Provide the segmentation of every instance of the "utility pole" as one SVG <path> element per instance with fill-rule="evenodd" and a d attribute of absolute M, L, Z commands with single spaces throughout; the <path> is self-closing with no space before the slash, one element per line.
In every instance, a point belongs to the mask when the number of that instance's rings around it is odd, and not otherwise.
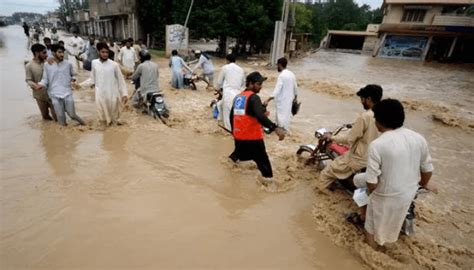
<path fill-rule="evenodd" d="M 290 3 L 291 0 L 283 0 L 283 3 L 281 20 L 275 22 L 275 29 L 273 42 L 272 47 L 270 63 L 273 66 L 275 66 L 278 59 L 284 56 L 286 41 L 286 36 L 288 20 Z"/>
<path fill-rule="evenodd" d="M 191 0 L 190 7 L 189 7 L 187 15 L 185 21 L 183 29 L 182 34 L 178 48 L 178 52 L 181 48 L 182 42 L 186 37 L 186 32 L 187 26 L 191 11 L 193 6 L 194 0 Z"/>

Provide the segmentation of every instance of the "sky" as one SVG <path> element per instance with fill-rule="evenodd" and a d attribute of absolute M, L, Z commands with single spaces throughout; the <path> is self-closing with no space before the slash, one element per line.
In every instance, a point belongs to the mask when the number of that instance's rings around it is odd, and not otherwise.
<path fill-rule="evenodd" d="M 0 15 L 8 16 L 15 12 L 35 12 L 43 14 L 47 12 L 53 10 L 59 6 L 59 0 L 0 0 Z M 359 5 L 366 4 L 370 5 L 373 9 L 381 6 L 383 0 L 355 0 Z"/>

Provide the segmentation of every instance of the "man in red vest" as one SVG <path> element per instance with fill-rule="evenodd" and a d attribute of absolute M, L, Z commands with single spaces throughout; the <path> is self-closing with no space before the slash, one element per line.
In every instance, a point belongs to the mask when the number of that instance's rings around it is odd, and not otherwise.
<path fill-rule="evenodd" d="M 285 136 L 285 130 L 268 119 L 268 114 L 258 95 L 262 87 L 262 83 L 268 78 L 263 77 L 259 72 L 251 72 L 246 79 L 246 89 L 235 97 L 230 115 L 230 121 L 232 125 L 232 132 L 235 142 L 235 150 L 229 157 L 233 162 L 253 160 L 255 162 L 263 177 L 268 178 L 273 178 L 272 168 L 265 148 L 263 126 L 269 129 L 270 132 L 275 131 L 281 141 Z"/>

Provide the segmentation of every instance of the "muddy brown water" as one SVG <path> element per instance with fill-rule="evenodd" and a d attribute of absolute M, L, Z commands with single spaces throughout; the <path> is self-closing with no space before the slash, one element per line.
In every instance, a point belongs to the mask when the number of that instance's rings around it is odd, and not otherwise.
<path fill-rule="evenodd" d="M 362 233 L 344 222 L 344 214 L 355 209 L 348 196 L 341 191 L 329 195 L 313 191 L 312 186 L 317 176 L 315 170 L 303 166 L 294 154 L 299 144 L 313 141 L 313 130 L 318 127 L 332 128 L 341 123 L 353 121 L 361 107 L 355 98 L 321 94 L 311 88 L 310 74 L 305 73 L 304 65 L 311 64 L 309 58 L 295 64 L 294 69 L 303 76 L 300 96 L 303 102 L 301 113 L 293 119 L 291 136 L 280 142 L 273 136 L 268 136 L 266 141 L 276 178 L 282 184 L 278 190 L 266 190 L 256 183 L 258 172 L 255 165 L 247 162 L 234 167 L 225 160 L 233 148 L 232 139 L 215 125 L 208 106 L 213 96 L 201 83 L 198 91 L 172 91 L 169 86 L 170 73 L 165 59 L 157 59 L 160 66 L 160 82 L 171 110 L 171 128 L 127 108 L 124 114 L 125 126 L 108 128 L 104 131 L 97 130 L 93 94 L 89 88 L 74 92 L 78 114 L 88 121 L 88 127 L 77 127 L 73 124 L 66 128 L 41 121 L 36 105 L 24 82 L 23 60 L 26 56 L 26 41 L 20 26 L 0 29 L 8 37 L 6 48 L 0 49 L 1 86 L 1 101 L 0 268 L 5 269 L 190 269 L 201 268 L 229 269 L 470 269 L 473 264 L 473 214 L 472 183 L 474 142 L 471 133 L 432 121 L 430 114 L 425 112 L 409 112 L 407 126 L 420 132 L 428 139 L 436 167 L 433 179 L 440 187 L 440 195 L 428 194 L 418 199 L 417 234 L 409 238 L 403 237 L 385 253 L 375 252 L 364 243 Z M 266 98 L 271 92 L 277 73 L 252 63 L 241 63 L 247 72 L 257 69 L 270 76 L 261 95 Z M 453 76 L 463 76 L 463 71 L 452 70 Z M 81 72 L 79 80 L 85 79 L 88 74 Z M 336 89 L 340 80 L 328 86 Z"/>
<path fill-rule="evenodd" d="M 221 159 L 231 152 L 233 144 L 230 138 L 200 135 L 186 128 L 165 128 L 159 123 L 138 114 L 128 115 L 129 127 L 112 127 L 104 132 L 73 127 L 61 128 L 53 123 L 43 123 L 38 116 L 36 105 L 24 82 L 23 61 L 26 55 L 25 39 L 20 27 L 10 27 L 2 29 L 7 37 L 6 48 L 1 49 L 1 193 L 0 264 L 2 269 L 111 269 L 124 268 L 147 269 L 242 268 L 262 268 L 339 269 L 348 267 L 363 268 L 361 262 L 341 247 L 337 247 L 325 236 L 313 227 L 311 213 L 313 192 L 304 185 L 288 193 L 276 195 L 260 190 L 253 175 L 234 172 L 223 165 Z M 75 93 L 78 113 L 90 122 L 94 120 L 95 113 L 90 92 Z"/>

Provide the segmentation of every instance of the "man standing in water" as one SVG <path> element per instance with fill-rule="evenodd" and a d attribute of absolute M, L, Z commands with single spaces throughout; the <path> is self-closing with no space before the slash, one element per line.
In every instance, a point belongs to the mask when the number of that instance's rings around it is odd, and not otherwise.
<path fill-rule="evenodd" d="M 66 117 L 65 113 L 66 111 L 70 118 L 85 126 L 85 122 L 76 114 L 75 109 L 74 101 L 72 93 L 71 82 L 75 81 L 73 68 L 71 63 L 67 61 L 64 61 L 64 47 L 57 44 L 53 44 L 52 49 L 54 58 L 54 62 L 51 64 L 45 64 L 43 78 L 36 88 L 37 91 L 42 90 L 47 86 L 49 95 L 52 101 L 57 118 L 60 125 L 66 126 Z"/>
<path fill-rule="evenodd" d="M 297 84 L 296 79 L 294 73 L 287 69 L 287 59 L 283 57 L 277 60 L 277 68 L 280 73 L 278 77 L 276 85 L 274 91 L 271 96 L 264 102 L 264 106 L 267 106 L 270 101 L 275 99 L 276 105 L 276 123 L 280 126 L 289 132 L 289 126 L 291 118 L 293 100 L 297 99 Z"/>
<path fill-rule="evenodd" d="M 84 40 L 79 36 L 77 31 L 74 31 L 73 37 L 70 38 L 67 44 L 69 48 L 67 52 L 73 56 L 69 60 L 73 66 L 75 73 L 79 68 L 79 63 L 76 58 L 82 52 L 84 45 Z"/>
<path fill-rule="evenodd" d="M 370 195 L 366 213 L 365 226 L 368 243 L 373 247 L 387 243 L 392 243 L 397 241 L 405 218 L 411 203 L 414 199 L 419 186 L 426 188 L 432 175 L 433 167 L 431 158 L 426 140 L 420 134 L 403 127 L 405 117 L 403 105 L 398 100 L 386 99 L 374 105 L 373 110 L 377 128 L 382 134 L 369 145 L 367 169 L 365 178 Z"/>
<path fill-rule="evenodd" d="M 46 49 L 46 47 L 38 43 L 31 46 L 31 50 L 34 56 L 34 57 L 25 67 L 25 79 L 27 83 L 33 91 L 33 97 L 35 98 L 42 116 L 43 120 L 56 120 L 56 116 L 51 100 L 48 95 L 46 89 L 39 89 L 38 84 L 41 80 L 43 75 L 43 66 L 48 56 Z"/>
<path fill-rule="evenodd" d="M 99 55 L 99 59 L 93 60 L 92 63 L 91 80 L 93 85 L 95 85 L 95 102 L 97 107 L 97 111 L 100 123 L 104 126 L 107 126 L 113 123 L 119 125 L 123 124 L 119 120 L 121 112 L 121 105 L 126 103 L 128 100 L 128 90 L 123 76 L 117 63 L 109 59 L 109 49 L 106 43 L 101 42 L 96 45 Z"/>
<path fill-rule="evenodd" d="M 169 66 L 172 70 L 172 77 L 171 84 L 173 88 L 180 89 L 184 87 L 183 76 L 183 68 L 189 71 L 189 72 L 193 72 L 192 71 L 186 64 L 182 58 L 178 55 L 178 51 L 177 50 L 173 50 L 172 52 L 172 56 L 169 63 Z"/>
<path fill-rule="evenodd" d="M 134 71 L 135 65 L 138 61 L 137 53 L 133 47 L 131 47 L 134 40 L 130 38 L 125 42 L 125 46 L 120 49 L 119 56 L 118 60 L 121 65 L 123 65 L 127 73 L 133 73 Z"/>
<path fill-rule="evenodd" d="M 372 107 L 381 100 L 383 92 L 382 88 L 378 85 L 368 85 L 359 90 L 356 95 L 360 97 L 361 104 L 365 110 L 355 121 L 350 131 L 346 134 L 340 134 L 333 136 L 329 133 L 325 134 L 323 140 L 330 140 L 337 143 L 350 145 L 350 151 L 345 154 L 334 159 L 320 174 L 318 184 L 319 189 L 323 190 L 330 186 L 336 179 L 344 180 L 366 167 L 367 161 L 367 154 L 368 146 L 372 141 L 378 137 L 378 133 L 373 116 Z"/>
<path fill-rule="evenodd" d="M 281 141 L 285 136 L 285 130 L 268 119 L 260 98 L 257 94 L 259 93 L 262 87 L 262 83 L 267 79 L 258 72 L 251 72 L 246 79 L 246 89 L 235 97 L 232 110 L 230 116 L 232 123 L 232 132 L 235 142 L 235 150 L 229 157 L 233 162 L 253 160 L 255 162 L 263 177 L 267 179 L 264 184 L 272 183 L 273 174 L 271 164 L 267 155 L 264 140 L 264 133 L 262 125 L 269 129 L 270 132 L 275 131 Z"/>
<path fill-rule="evenodd" d="M 202 51 L 197 50 L 195 53 L 196 57 L 199 58 L 198 62 L 192 70 L 193 74 L 199 67 L 203 70 L 202 76 L 203 80 L 209 85 L 207 87 L 209 88 L 214 85 L 214 67 L 210 58 L 207 54 L 200 52 Z"/>
<path fill-rule="evenodd" d="M 236 95 L 240 93 L 241 89 L 245 86 L 245 76 L 244 71 L 242 68 L 235 64 L 236 59 L 234 55 L 230 54 L 226 56 L 227 64 L 223 66 L 217 82 L 217 89 L 223 89 L 222 119 L 223 119 L 225 128 L 230 130 L 231 128 L 230 118 L 229 117 L 232 106 L 233 101 Z"/>

